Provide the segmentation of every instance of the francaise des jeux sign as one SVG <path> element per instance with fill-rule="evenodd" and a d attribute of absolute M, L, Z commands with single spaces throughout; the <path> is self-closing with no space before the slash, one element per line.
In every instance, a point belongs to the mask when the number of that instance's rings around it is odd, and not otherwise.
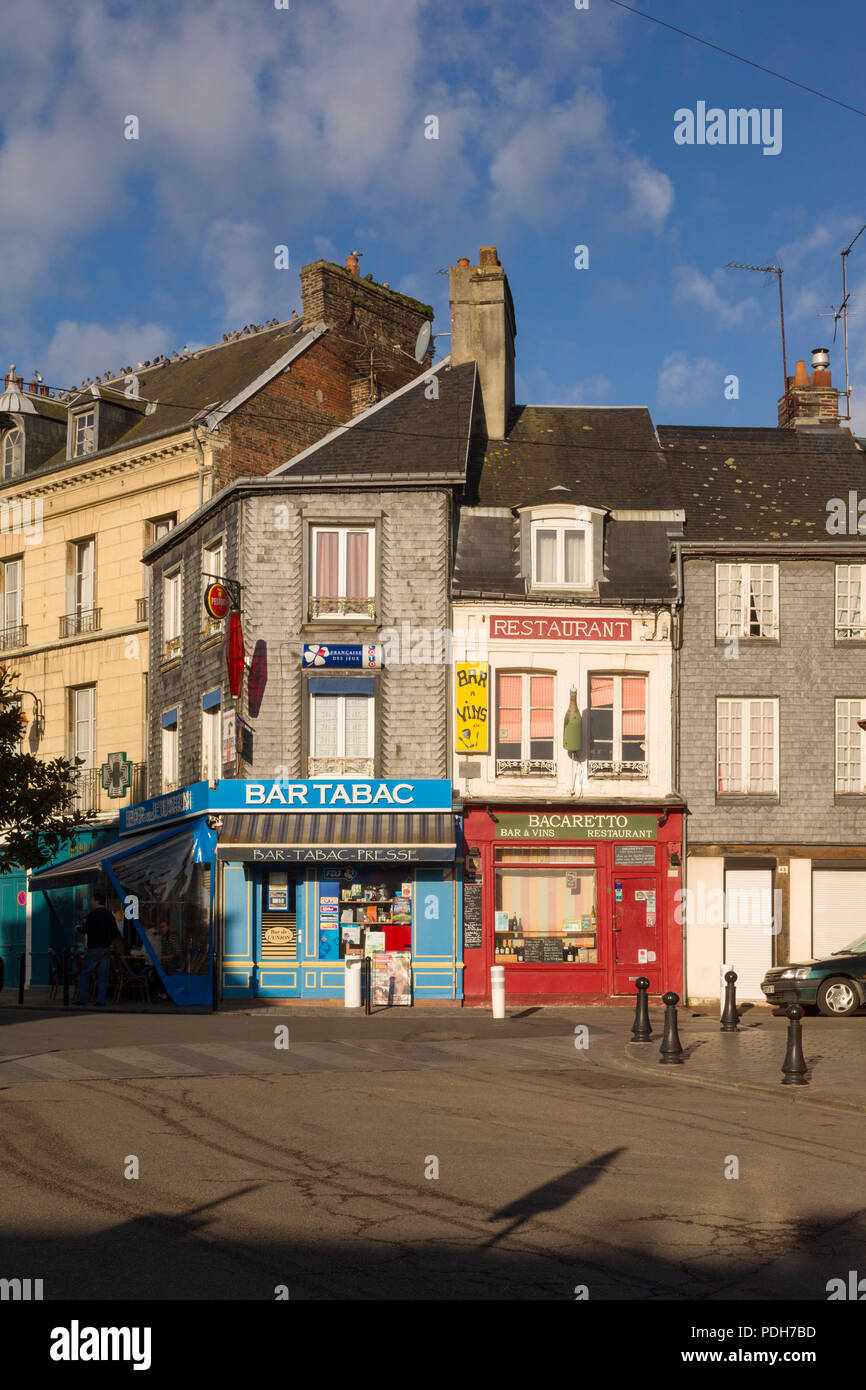
<path fill-rule="evenodd" d="M 632 620 L 628 618 L 517 616 L 496 615 L 490 617 L 490 639 L 520 639 L 590 641 L 599 640 L 628 641 L 632 640 Z"/>
<path fill-rule="evenodd" d="M 635 815 L 600 813 L 564 813 L 499 814 L 497 818 L 496 839 L 527 840 L 655 840 L 657 832 L 657 817 L 653 815 Z"/>

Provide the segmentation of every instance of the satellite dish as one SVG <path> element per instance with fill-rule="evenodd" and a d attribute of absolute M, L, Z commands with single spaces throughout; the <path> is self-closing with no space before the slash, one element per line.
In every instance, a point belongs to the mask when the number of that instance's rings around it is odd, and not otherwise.
<path fill-rule="evenodd" d="M 418 363 L 422 362 L 428 350 L 432 335 L 432 324 L 427 320 L 421 327 L 417 336 L 414 352 L 415 359 Z"/>

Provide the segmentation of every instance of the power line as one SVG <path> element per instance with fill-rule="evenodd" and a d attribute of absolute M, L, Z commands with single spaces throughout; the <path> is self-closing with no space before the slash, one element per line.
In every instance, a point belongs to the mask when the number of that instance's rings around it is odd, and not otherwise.
<path fill-rule="evenodd" d="M 799 89 L 843 108 L 853 113 L 866 117 L 866 111 L 797 81 L 777 71 L 709 41 L 625 3 L 624 0 L 610 0 L 611 3 L 631 13 L 644 18 L 695 42 L 783 81 Z"/>

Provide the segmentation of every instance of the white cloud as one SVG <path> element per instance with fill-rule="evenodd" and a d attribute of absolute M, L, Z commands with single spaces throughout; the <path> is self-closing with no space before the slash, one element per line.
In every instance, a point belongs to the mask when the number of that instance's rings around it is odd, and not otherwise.
<path fill-rule="evenodd" d="M 733 298 L 736 271 L 718 270 L 709 277 L 695 267 L 681 266 L 674 271 L 674 300 L 678 303 L 693 303 L 714 317 L 720 327 L 729 328 L 740 326 L 755 314 L 759 307 L 757 300 L 751 295 L 738 299 Z M 731 291 L 726 298 L 723 290 Z"/>
<path fill-rule="evenodd" d="M 148 360 L 176 348 L 170 329 L 155 323 L 123 322 L 113 327 L 92 323 L 65 320 L 57 324 L 52 338 L 41 357 L 40 368 L 42 374 L 51 385 L 68 389 L 88 377 L 103 376 L 106 372 L 119 373 L 124 366 Z"/>
<path fill-rule="evenodd" d="M 724 387 L 724 374 L 719 364 L 710 359 L 702 358 L 691 362 L 685 353 L 678 351 L 665 356 L 658 376 L 657 395 L 660 404 L 671 407 L 686 408 L 704 403 L 715 394 L 722 400 Z"/>

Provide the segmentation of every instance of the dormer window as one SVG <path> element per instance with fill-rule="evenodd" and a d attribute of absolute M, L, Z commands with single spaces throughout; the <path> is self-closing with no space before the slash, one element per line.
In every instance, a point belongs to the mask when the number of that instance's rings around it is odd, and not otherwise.
<path fill-rule="evenodd" d="M 528 591 L 557 592 L 567 595 L 595 593 L 598 582 L 603 577 L 604 509 L 590 506 L 569 504 L 559 501 L 531 503 L 517 509 L 519 517 L 521 572 Z"/>
<path fill-rule="evenodd" d="M 80 412 L 73 417 L 72 428 L 72 457 L 79 458 L 95 451 L 96 444 L 95 435 L 95 410 L 91 408 Z"/>
<path fill-rule="evenodd" d="M 585 587 L 588 583 L 589 534 L 591 527 L 584 523 L 535 521 L 532 526 L 532 582 L 534 587 L 555 588 Z"/>
<path fill-rule="evenodd" d="M 23 471 L 23 431 L 19 426 L 6 431 L 2 437 L 2 452 L 0 452 L 0 470 L 2 470 L 2 480 L 7 480 L 20 475 Z"/>

